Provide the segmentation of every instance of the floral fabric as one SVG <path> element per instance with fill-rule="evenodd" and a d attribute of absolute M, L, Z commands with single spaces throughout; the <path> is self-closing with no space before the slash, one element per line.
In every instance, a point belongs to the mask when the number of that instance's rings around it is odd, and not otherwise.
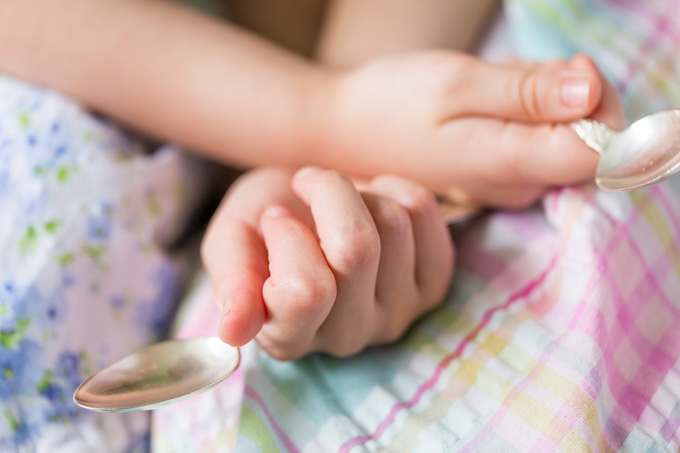
<path fill-rule="evenodd" d="M 0 451 L 82 451 L 115 452 L 148 450 L 149 414 L 95 414 L 79 408 L 72 401 L 73 392 L 83 379 L 106 364 L 164 334 L 183 283 L 188 261 L 164 251 L 183 231 L 199 190 L 195 182 L 202 165 L 185 157 L 170 145 L 148 155 L 143 145 L 132 136 L 84 111 L 75 103 L 55 93 L 0 74 Z"/>

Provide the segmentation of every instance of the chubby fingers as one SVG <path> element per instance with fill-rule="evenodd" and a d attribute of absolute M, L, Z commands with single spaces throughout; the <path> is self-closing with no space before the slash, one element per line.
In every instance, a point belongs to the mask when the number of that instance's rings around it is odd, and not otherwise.
<path fill-rule="evenodd" d="M 382 264 L 391 261 L 412 263 L 408 277 L 414 281 L 418 288 L 419 296 L 430 306 L 441 299 L 448 286 L 448 282 L 452 274 L 454 259 L 454 250 L 449 231 L 433 192 L 423 186 L 401 177 L 390 175 L 381 175 L 371 181 L 369 190 L 394 203 L 393 215 L 374 215 L 384 243 Z M 409 240 L 413 242 L 413 258 L 393 259 L 389 254 L 401 248 L 400 244 Z M 396 285 L 389 272 L 381 273 L 378 283 L 378 292 L 383 292 Z M 398 209 L 404 212 L 405 220 L 395 215 Z M 381 230 L 396 229 L 398 231 L 383 235 Z M 408 232 L 412 237 L 405 237 Z"/>
<path fill-rule="evenodd" d="M 311 211 L 313 223 L 304 223 L 281 205 L 274 205 L 265 210 L 260 221 L 260 229 L 266 250 L 268 276 L 262 288 L 266 318 L 256 340 L 273 357 L 283 360 L 296 359 L 312 351 L 322 351 L 343 357 L 357 352 L 370 343 L 374 327 L 375 284 L 380 255 L 380 243 L 377 231 L 366 203 L 351 181 L 336 172 L 310 168 L 297 172 L 292 182 L 294 190 Z"/>
<path fill-rule="evenodd" d="M 593 68 L 584 65 L 580 66 L 564 67 L 560 64 L 523 65 L 517 64 L 498 65 L 471 57 L 462 57 L 458 63 L 452 67 L 455 72 L 451 78 L 448 100 L 448 116 L 476 115 L 530 122 L 548 122 L 567 121 L 588 116 L 596 109 L 602 96 L 603 84 L 601 75 Z"/>
<path fill-rule="evenodd" d="M 369 343 L 375 321 L 375 287 L 381 251 L 380 238 L 371 214 L 362 197 L 350 180 L 334 171 L 307 168 L 298 173 L 293 180 L 293 188 L 301 199 L 310 206 L 315 223 L 319 243 L 329 267 L 335 276 L 337 287 L 336 300 L 328 317 L 317 333 L 317 348 L 338 356 L 346 356 L 356 353 Z"/>
<path fill-rule="evenodd" d="M 272 206 L 265 211 L 261 220 L 261 228 L 269 258 L 269 277 L 264 284 L 263 293 L 266 308 L 268 313 L 265 325 L 257 338 L 258 343 L 272 356 L 279 359 L 292 359 L 297 358 L 316 348 L 314 341 L 319 328 L 327 317 L 336 298 L 337 291 L 335 278 L 326 261 L 323 253 L 313 232 L 299 220 L 291 215 L 290 211 L 281 206 Z"/>
<path fill-rule="evenodd" d="M 375 287 L 380 255 L 380 241 L 377 230 L 365 200 L 350 180 L 336 172 L 309 167 L 297 172 L 292 181 L 293 188 L 311 212 L 314 226 L 303 224 L 282 207 L 274 206 L 266 210 L 261 220 L 261 229 L 268 253 L 270 276 L 265 283 L 263 292 L 268 318 L 256 340 L 273 357 L 285 360 L 294 359 L 312 351 L 322 351 L 338 356 L 346 356 L 358 352 L 370 343 L 375 329 Z"/>
<path fill-rule="evenodd" d="M 259 220 L 265 208 L 282 203 L 303 219 L 306 208 L 293 193 L 290 184 L 293 172 L 284 168 L 269 167 L 251 171 L 241 176 L 231 187 L 212 219 L 201 244 L 202 261 L 213 285 L 217 305 L 222 312 L 217 333 L 223 341 L 234 346 L 241 346 L 255 337 L 264 324 L 267 314 L 262 292 L 264 283 L 269 276 L 267 250 L 259 229 Z"/>
<path fill-rule="evenodd" d="M 256 341 L 273 357 L 286 360 L 294 359 L 312 351 L 322 351 L 338 356 L 353 355 L 369 345 L 397 340 L 412 322 L 442 299 L 450 281 L 453 264 L 453 246 L 435 198 L 428 190 L 398 177 L 382 176 L 366 183 L 364 192 L 359 192 L 353 182 L 334 171 L 306 168 L 293 178 L 293 189 L 312 211 L 313 224 L 303 223 L 282 206 L 273 205 L 264 212 L 260 224 L 268 256 L 269 276 L 264 284 L 263 294 L 267 317 Z"/>
<path fill-rule="evenodd" d="M 368 205 L 379 233 L 382 249 L 379 272 L 376 284 L 376 302 L 380 324 L 375 342 L 379 343 L 393 341 L 401 337 L 413 320 L 443 300 L 452 276 L 454 257 L 453 243 L 433 193 L 424 187 L 397 176 L 384 175 L 374 178 L 367 189 L 376 198 Z"/>
<path fill-rule="evenodd" d="M 213 283 L 216 301 L 222 312 L 218 328 L 218 336 L 225 342 L 233 346 L 241 346 L 254 338 L 263 326 L 266 314 L 262 294 L 262 287 L 268 275 L 267 266 L 267 253 L 259 235 L 252 225 L 227 213 L 220 213 L 212 221 L 201 246 L 202 259 L 207 272 Z"/>

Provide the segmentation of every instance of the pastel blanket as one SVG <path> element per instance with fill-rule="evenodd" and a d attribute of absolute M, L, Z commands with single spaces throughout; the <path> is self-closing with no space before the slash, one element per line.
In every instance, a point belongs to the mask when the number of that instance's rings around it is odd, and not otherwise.
<path fill-rule="evenodd" d="M 340 360 L 318 354 L 293 363 L 275 362 L 253 347 L 245 349 L 246 360 L 240 371 L 225 384 L 199 398 L 154 412 L 152 446 L 157 451 L 284 451 L 553 452 L 678 452 L 680 443 L 680 177 L 648 190 L 625 193 L 606 193 L 589 186 L 563 188 L 550 192 L 538 207 L 520 212 L 494 212 L 454 231 L 459 256 L 455 280 L 445 303 L 420 321 L 395 345 L 368 350 L 356 357 Z M 660 109 L 680 106 L 680 2 L 673 0 L 509 0 L 505 6 L 506 22 L 490 46 L 511 40 L 514 53 L 522 58 L 551 59 L 583 51 L 592 54 L 622 96 L 630 120 Z M 180 336 L 214 332 L 214 314 L 205 285 L 180 321 Z"/>

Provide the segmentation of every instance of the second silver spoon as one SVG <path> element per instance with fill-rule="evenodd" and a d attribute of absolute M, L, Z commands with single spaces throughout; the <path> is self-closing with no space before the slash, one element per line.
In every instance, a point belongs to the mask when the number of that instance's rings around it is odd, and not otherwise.
<path fill-rule="evenodd" d="M 603 123 L 588 119 L 579 120 L 572 123 L 572 128 L 587 145 L 600 154 L 600 159 L 595 178 L 596 183 L 601 189 L 617 191 L 637 189 L 650 186 L 663 181 L 676 173 L 680 170 L 680 108 L 658 112 L 642 118 L 620 132 L 614 131 Z"/>

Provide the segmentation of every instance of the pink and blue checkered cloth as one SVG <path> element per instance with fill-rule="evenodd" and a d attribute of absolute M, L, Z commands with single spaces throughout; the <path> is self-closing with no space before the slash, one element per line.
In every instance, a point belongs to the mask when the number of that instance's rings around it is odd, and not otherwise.
<path fill-rule="evenodd" d="M 357 357 L 340 360 L 318 355 L 293 363 L 275 362 L 254 348 L 246 349 L 246 360 L 239 373 L 212 393 L 154 413 L 153 446 L 160 451 L 224 451 L 357 452 L 364 451 L 471 452 L 678 452 L 680 448 L 680 176 L 648 190 L 626 193 L 605 193 L 590 187 L 561 188 L 547 195 L 540 206 L 523 212 L 495 212 L 455 231 L 459 260 L 454 286 L 445 304 L 425 317 L 396 345 L 368 350 Z M 680 107 L 680 2 L 676 0 L 625 1 L 621 0 L 513 0 L 506 3 L 507 32 L 511 35 L 518 57 L 546 60 L 585 51 L 593 56 L 621 94 L 630 120 L 663 108 Z M 182 336 L 213 331 L 215 314 L 200 294 L 183 317 Z"/>

